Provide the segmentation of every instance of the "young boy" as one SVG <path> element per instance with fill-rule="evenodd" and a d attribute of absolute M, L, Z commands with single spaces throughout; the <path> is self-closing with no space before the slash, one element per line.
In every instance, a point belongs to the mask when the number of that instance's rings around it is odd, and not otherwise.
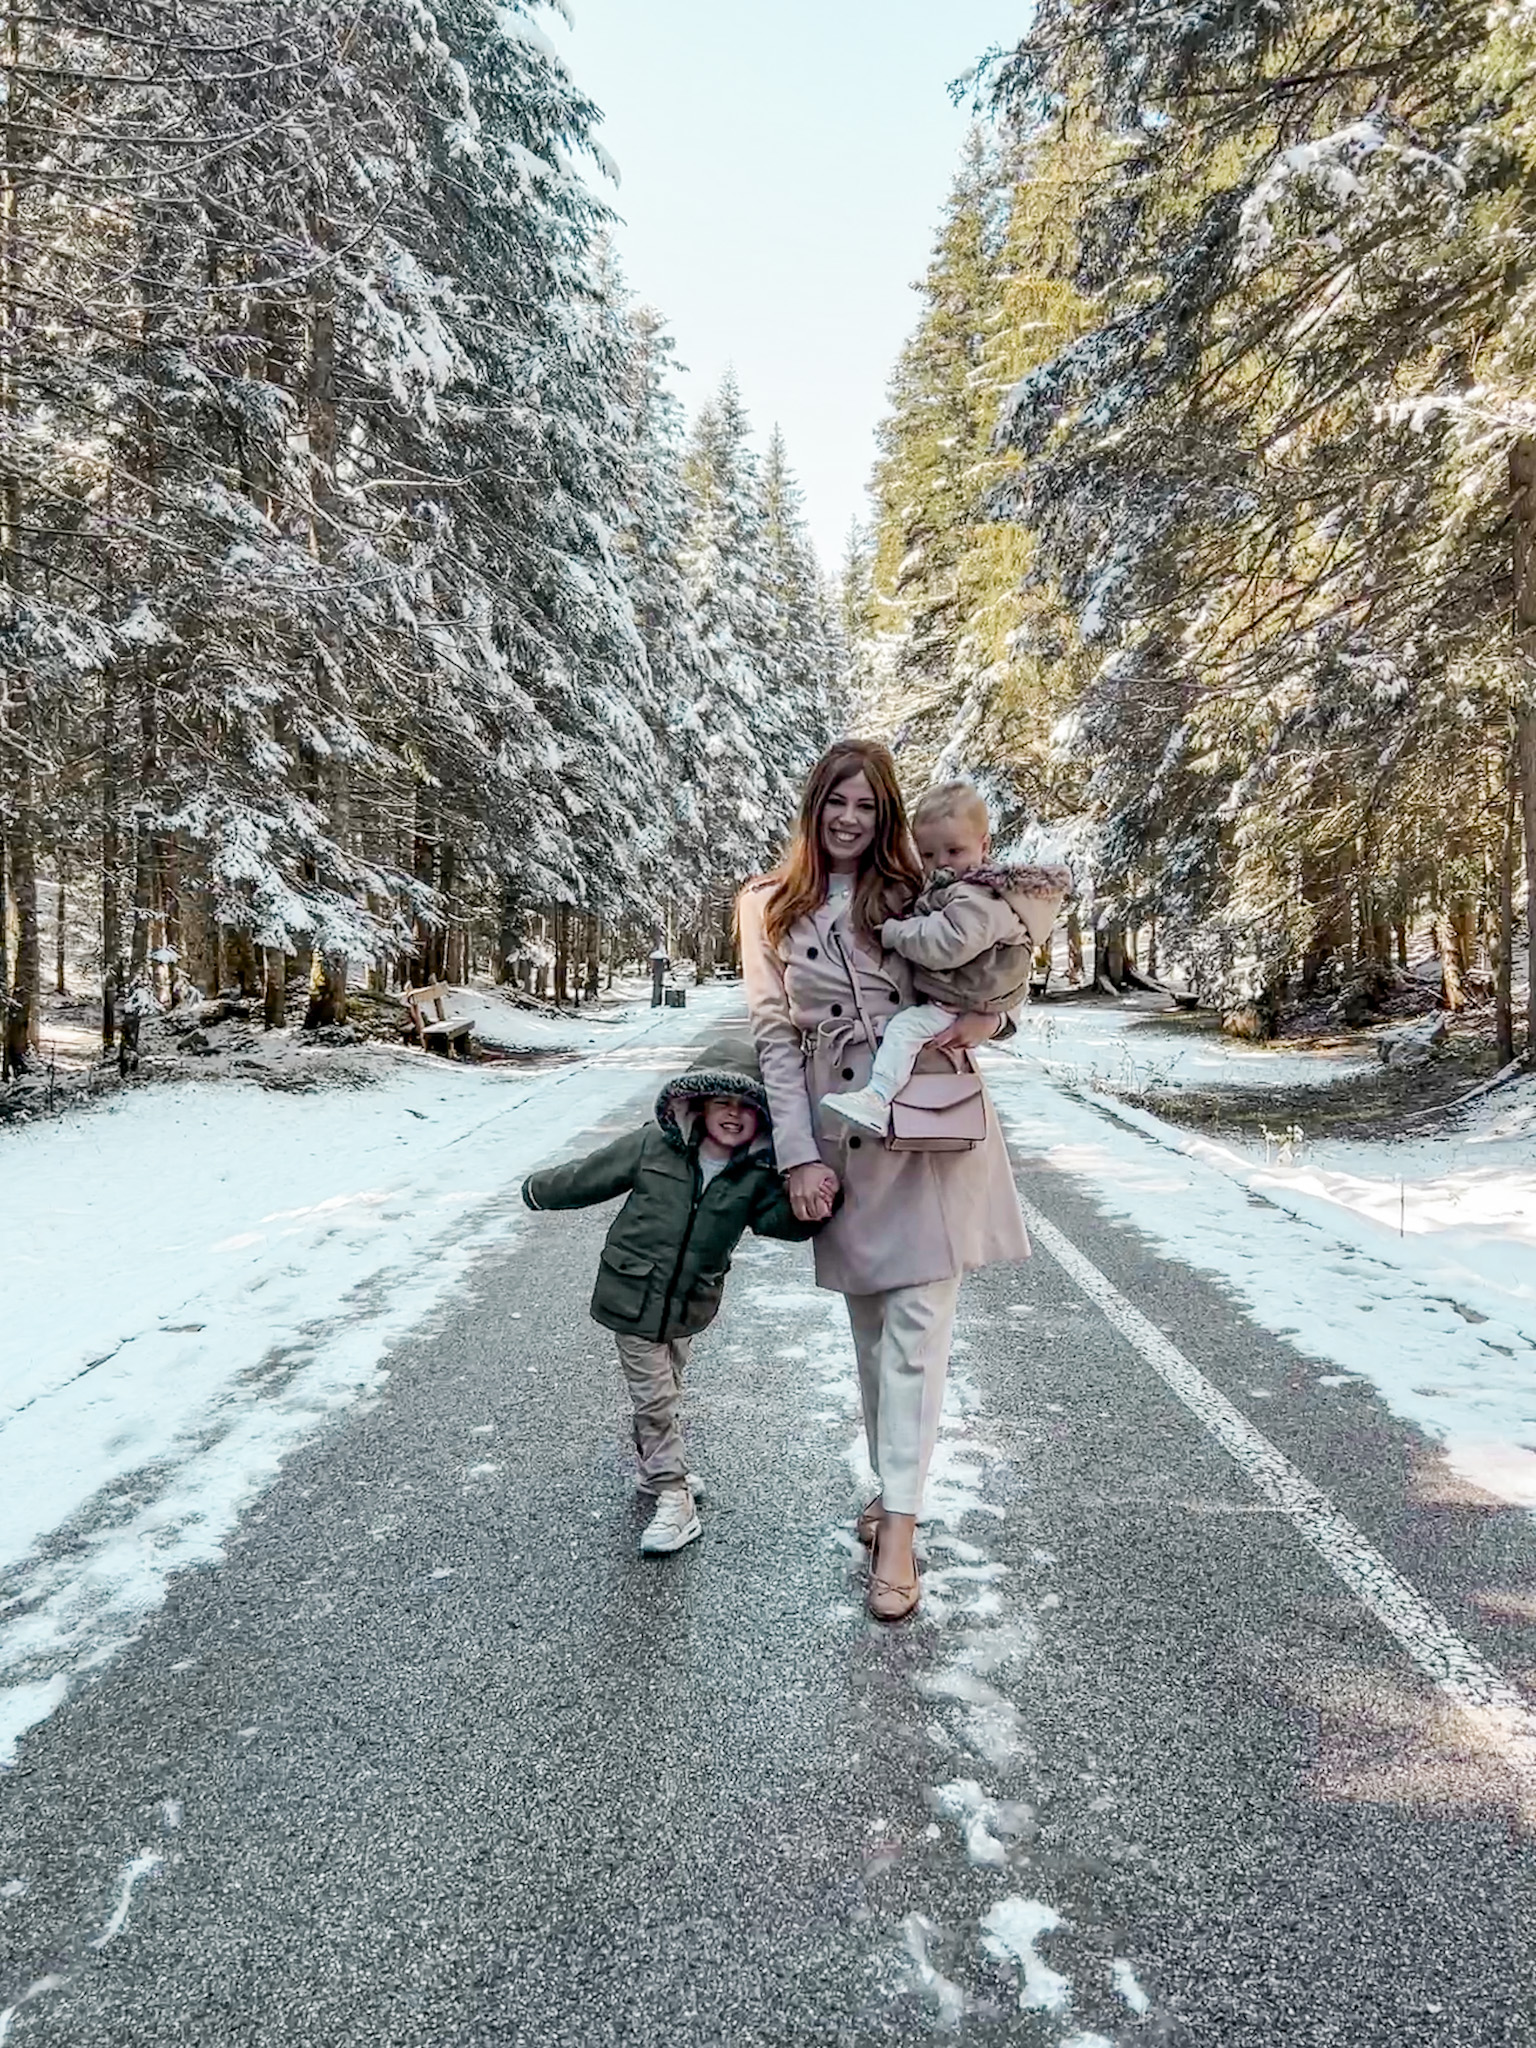
<path fill-rule="evenodd" d="M 688 1473 L 679 1426 L 680 1389 L 693 1337 L 714 1321 L 732 1254 L 747 1229 L 763 1236 L 801 1241 L 821 1226 L 797 1221 L 775 1169 L 768 1106 L 755 1050 L 749 1040 L 729 1039 L 708 1046 L 691 1069 L 665 1084 L 656 1101 L 655 1120 L 575 1163 L 532 1175 L 522 1188 L 525 1201 L 533 1210 L 577 1208 L 628 1195 L 608 1232 L 590 1310 L 595 1321 L 613 1332 L 632 1401 L 639 1490 L 657 1496 L 656 1512 L 639 1540 L 642 1554 L 663 1554 L 683 1548 L 702 1533 L 696 1505 L 701 1489 Z"/>
<path fill-rule="evenodd" d="M 912 962 L 914 992 L 925 1000 L 896 1014 L 887 1027 L 866 1088 L 823 1096 L 821 1108 L 863 1128 L 885 1135 L 889 1128 L 892 1102 L 909 1079 L 922 1049 L 964 1012 L 1002 1014 L 1026 1000 L 1033 952 L 1047 939 L 1072 878 L 1064 866 L 999 867 L 991 864 L 990 822 L 985 803 L 972 784 L 956 780 L 930 788 L 919 799 L 912 812 L 913 836 L 928 879 L 909 916 L 884 922 L 881 944 Z"/>

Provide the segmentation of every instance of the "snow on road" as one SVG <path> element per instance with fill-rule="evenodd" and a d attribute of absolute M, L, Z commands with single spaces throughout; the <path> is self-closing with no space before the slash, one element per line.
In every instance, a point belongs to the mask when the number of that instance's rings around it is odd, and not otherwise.
<path fill-rule="evenodd" d="M 370 1046 L 349 1057 L 372 1085 L 287 1094 L 235 1082 L 127 1092 L 99 1112 L 6 1134 L 3 1143 L 3 1282 L 8 1347 L 0 1398 L 0 1767 L 9 1761 L 19 1734 L 59 1706 L 78 1677 L 105 1661 L 159 1603 L 171 1573 L 218 1557 L 241 1511 L 330 1413 L 369 1394 L 388 1346 L 444 1303 L 479 1253 L 517 1228 L 523 1174 L 690 1057 L 684 1042 L 741 999 L 727 984 L 694 993 L 687 1014 L 647 1010 L 615 1029 L 578 1023 L 573 1038 L 602 1048 L 553 1073 L 456 1065 L 392 1047 Z"/>
<path fill-rule="evenodd" d="M 1340 1069 L 1328 1055 L 1276 1054 L 1268 1067 L 1249 1049 L 1196 1040 L 1148 1021 L 1139 1005 L 1071 1005 L 1027 1013 L 1015 1047 L 986 1056 L 989 1082 L 1014 1143 L 1088 1185 L 1105 1214 L 1132 1224 L 1172 1255 L 1225 1280 L 1264 1327 L 1340 1370 L 1318 1378 L 1341 1399 L 1356 1379 L 1374 1385 L 1391 1411 L 1442 1444 L 1451 1474 L 1499 1500 L 1536 1509 L 1536 1122 L 1535 1082 L 1466 1113 L 1451 1135 L 1427 1139 L 1314 1143 L 1288 1129 L 1280 1146 L 1216 1143 L 1115 1100 L 1094 1083 L 1118 1078 L 1140 1088 L 1177 1050 L 1192 1063 L 1185 1078 L 1294 1087 L 1302 1078 L 1332 1079 Z"/>
<path fill-rule="evenodd" d="M 695 993 L 688 1014 L 643 1011 L 616 1030 L 584 1021 L 572 1027 L 578 1062 L 533 1076 L 505 1067 L 456 1067 L 383 1046 L 352 1055 L 373 1085 L 290 1095 L 236 1083 L 133 1091 L 95 1114 L 9 1133 L 3 1141 L 7 1357 L 0 1394 L 0 1757 L 139 1627 L 175 1570 L 217 1558 L 242 1510 L 331 1412 L 369 1396 L 387 1348 L 446 1302 L 478 1255 L 518 1227 L 520 1177 L 685 1059 L 684 1044 L 741 1001 L 730 985 Z M 988 1076 L 1014 1142 L 1089 1186 L 1104 1211 L 1232 1287 L 1260 1323 L 1329 1368 L 1316 1381 L 1340 1400 L 1360 1381 L 1444 1446 L 1451 1473 L 1497 1498 L 1536 1508 L 1536 1108 L 1506 1094 L 1449 1136 L 1407 1145 L 1289 1145 L 1287 1157 L 1206 1140 L 1111 1099 L 1094 1082 L 1183 1072 L 1189 1081 L 1329 1078 L 1341 1069 L 1328 1055 L 1267 1054 L 1148 1021 L 1138 1007 L 1080 1004 L 1030 1012 L 1015 1049 L 987 1055 Z M 547 1046 L 552 1024 L 535 1016 L 533 1035 Z"/>

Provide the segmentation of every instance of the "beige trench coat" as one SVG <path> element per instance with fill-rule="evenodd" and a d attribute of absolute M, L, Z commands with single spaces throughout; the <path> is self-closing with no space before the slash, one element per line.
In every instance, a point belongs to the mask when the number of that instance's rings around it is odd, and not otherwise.
<path fill-rule="evenodd" d="M 779 951 L 769 946 L 763 926 L 767 887 L 755 884 L 742 893 L 740 912 L 743 971 L 750 1017 L 772 1113 L 776 1159 L 780 1171 L 821 1160 L 836 1170 L 844 1186 L 844 1206 L 814 1241 L 817 1285 L 846 1294 L 871 1294 L 953 1277 L 991 1263 L 1022 1260 L 1030 1249 L 1004 1140 L 989 1099 L 985 1142 L 968 1153 L 889 1153 L 877 1137 L 852 1131 L 836 1118 L 820 1119 L 822 1094 L 867 1085 L 872 1064 L 833 929 L 851 955 L 855 943 L 843 914 L 827 904 L 792 928 Z M 911 969 L 898 955 L 860 951 L 859 970 L 865 1008 L 877 1037 L 896 1010 L 912 1000 Z M 947 1067 L 943 1054 L 924 1054 L 921 1068 Z"/>

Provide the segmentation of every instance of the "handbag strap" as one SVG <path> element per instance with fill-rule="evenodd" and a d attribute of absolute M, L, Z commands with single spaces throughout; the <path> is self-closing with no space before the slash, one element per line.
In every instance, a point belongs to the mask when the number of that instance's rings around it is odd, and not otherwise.
<path fill-rule="evenodd" d="M 841 935 L 834 926 L 830 934 L 836 946 L 852 991 L 856 1013 L 872 1057 L 879 1050 L 879 1041 L 875 1034 L 864 1003 L 856 958 L 856 942 L 852 959 L 843 944 Z"/>
<path fill-rule="evenodd" d="M 864 1004 L 857 962 L 857 945 L 855 940 L 852 954 L 844 947 L 840 933 L 833 927 L 831 936 L 843 965 L 852 991 L 856 1013 L 872 1057 L 878 1052 L 880 1042 L 874 1031 Z M 975 1070 L 969 1049 L 943 1048 L 944 1053 L 956 1074 Z"/>

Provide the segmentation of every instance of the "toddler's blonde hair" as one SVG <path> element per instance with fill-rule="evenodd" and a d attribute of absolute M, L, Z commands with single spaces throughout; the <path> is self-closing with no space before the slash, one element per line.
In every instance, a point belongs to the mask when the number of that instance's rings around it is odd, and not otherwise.
<path fill-rule="evenodd" d="M 990 834 L 990 818 L 985 800 L 973 784 L 963 780 L 955 780 L 930 786 L 918 797 L 911 811 L 911 824 L 915 828 L 927 822 L 960 818 L 977 827 L 985 837 Z"/>

